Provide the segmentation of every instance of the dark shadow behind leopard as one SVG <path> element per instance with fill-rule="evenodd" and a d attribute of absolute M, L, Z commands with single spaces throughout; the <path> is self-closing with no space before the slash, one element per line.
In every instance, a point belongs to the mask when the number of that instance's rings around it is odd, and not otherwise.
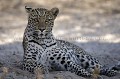
<path fill-rule="evenodd" d="M 39 68 L 43 69 L 45 72 L 53 70 L 68 71 L 72 72 L 80 76 L 87 77 L 91 77 L 95 74 L 93 74 L 96 68 L 100 72 L 97 74 L 101 75 L 105 75 L 110 77 L 116 75 L 118 70 L 120 70 L 119 65 L 115 65 L 114 67 L 108 68 L 104 68 L 99 62 L 99 61 L 90 55 L 85 51 L 77 46 L 71 43 L 61 40 L 59 40 L 55 39 L 54 34 L 53 36 L 52 30 L 54 23 L 54 21 L 57 16 L 59 12 L 59 9 L 57 8 L 53 8 L 50 10 L 49 10 L 42 8 L 38 8 L 34 9 L 27 7 L 25 7 L 26 10 L 28 14 L 28 24 L 25 30 L 23 40 L 24 57 L 23 62 L 23 69 L 32 72 L 34 72 L 34 69 Z"/>

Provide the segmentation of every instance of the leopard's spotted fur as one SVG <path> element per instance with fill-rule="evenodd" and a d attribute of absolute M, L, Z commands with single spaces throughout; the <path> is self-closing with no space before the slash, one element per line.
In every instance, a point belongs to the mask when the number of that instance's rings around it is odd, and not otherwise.
<path fill-rule="evenodd" d="M 40 8 L 34 9 L 26 7 L 26 10 L 29 16 L 28 19 L 28 24 L 25 30 L 23 39 L 24 57 L 23 69 L 28 71 L 33 72 L 35 68 L 40 68 L 46 70 L 62 70 L 74 72 L 76 74 L 80 76 L 87 77 L 92 77 L 93 74 L 92 74 L 96 67 L 97 68 L 98 68 L 100 73 L 98 74 L 101 75 L 112 76 L 116 75 L 116 71 L 119 69 L 115 67 L 113 67 L 109 69 L 104 69 L 100 63 L 93 57 L 85 52 L 83 49 L 79 48 L 79 46 L 73 44 L 62 40 L 59 40 L 55 39 L 52 33 L 52 29 L 54 24 L 55 17 L 56 18 L 59 11 L 59 9 L 57 8 L 52 8 L 51 10 L 43 9 L 45 8 Z"/>

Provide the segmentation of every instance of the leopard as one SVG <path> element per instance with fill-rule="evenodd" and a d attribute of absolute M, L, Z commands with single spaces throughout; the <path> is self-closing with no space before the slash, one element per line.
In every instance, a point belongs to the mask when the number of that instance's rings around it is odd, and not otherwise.
<path fill-rule="evenodd" d="M 26 6 L 25 5 L 25 9 L 28 15 L 28 23 L 26 28 L 25 29 L 23 37 L 23 43 L 22 41 L 24 53 L 23 58 L 23 70 L 25 70 L 34 73 L 34 71 L 37 67 L 38 68 L 42 69 L 44 73 L 51 71 L 68 71 L 76 74 L 76 75 L 84 77 L 89 77 L 87 78 L 93 77 L 94 73 L 97 68 L 98 71 L 98 75 L 104 75 L 110 77 L 115 76 L 118 72 L 120 69 L 120 64 L 112 66 L 114 67 L 109 67 L 105 68 L 102 64 L 100 64 L 99 60 L 98 60 L 83 49 L 76 45 L 67 41 L 63 40 L 56 39 L 52 32 L 55 20 L 58 15 L 59 11 L 58 7 L 57 9 L 56 7 L 49 10 L 44 8 L 34 8 Z"/>

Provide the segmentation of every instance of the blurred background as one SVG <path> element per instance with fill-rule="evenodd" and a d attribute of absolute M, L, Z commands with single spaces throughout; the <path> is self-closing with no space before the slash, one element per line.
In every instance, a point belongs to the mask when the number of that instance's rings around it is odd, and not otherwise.
<path fill-rule="evenodd" d="M 35 8 L 37 7 L 50 9 L 54 7 L 58 7 L 60 10 L 60 12 L 55 22 L 55 24 L 53 32 L 56 37 L 60 39 L 72 40 L 76 40 L 81 39 L 80 41 L 86 42 L 91 41 L 96 41 L 94 40 L 101 41 L 112 42 L 116 43 L 120 41 L 119 34 L 120 28 L 119 24 L 120 6 L 120 1 L 118 0 L 75 0 L 0 0 L 0 34 L 1 40 L 0 38 L 0 43 L 3 43 L 17 41 L 21 41 L 23 34 L 23 32 L 27 24 L 27 14 L 24 9 L 25 5 L 31 7 Z M 12 39 L 11 37 L 12 35 Z"/>
<path fill-rule="evenodd" d="M 60 11 L 59 15 L 58 16 L 55 21 L 54 30 L 53 28 L 53 33 L 57 39 L 61 39 L 66 40 L 70 42 L 72 42 L 78 45 L 94 56 L 100 60 L 102 64 L 111 65 L 111 63 L 115 64 L 116 62 L 120 61 L 120 0 L 0 0 L 0 62 L 4 65 L 12 65 L 17 61 L 21 61 L 22 59 L 23 52 L 22 45 L 22 41 L 24 30 L 27 25 L 27 14 L 24 8 L 26 6 L 32 7 L 35 8 L 45 8 L 50 9 L 54 7 L 58 7 Z M 116 78 L 115 79 L 119 79 L 120 77 L 120 76 Z M 114 78 L 107 78 L 109 79 L 113 79 Z"/>

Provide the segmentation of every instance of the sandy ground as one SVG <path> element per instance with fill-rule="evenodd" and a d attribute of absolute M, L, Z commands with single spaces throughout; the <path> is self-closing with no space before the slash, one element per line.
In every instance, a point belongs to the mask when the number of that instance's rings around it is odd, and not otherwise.
<path fill-rule="evenodd" d="M 86 50 L 88 53 L 99 59 L 101 64 L 109 66 L 112 66 L 120 61 L 120 15 L 119 13 L 115 14 L 102 14 L 98 12 L 90 13 L 92 12 L 86 12 L 83 10 L 79 10 L 79 8 L 73 8 L 75 7 L 64 8 L 59 6 L 61 5 L 58 5 L 59 9 L 60 9 L 60 13 L 57 18 L 55 22 L 55 25 L 53 31 L 54 34 L 57 39 L 61 39 L 66 40 L 75 44 Z M 24 30 L 27 24 L 27 13 L 25 13 L 24 9 L 24 5 L 20 8 L 24 10 L 20 11 L 16 10 L 13 11 L 10 11 L 0 12 L 0 68 L 0 76 L 6 76 L 2 79 L 34 79 L 35 77 L 34 75 L 24 71 L 20 70 L 22 58 L 23 56 L 22 39 Z M 49 76 L 47 79 L 85 79 L 74 74 L 69 72 L 62 72 L 64 71 L 59 72 L 55 71 L 56 72 L 50 72 Z M 101 76 L 105 79 L 120 79 L 120 74 L 117 75 L 117 76 L 109 78 L 104 76 Z"/>

